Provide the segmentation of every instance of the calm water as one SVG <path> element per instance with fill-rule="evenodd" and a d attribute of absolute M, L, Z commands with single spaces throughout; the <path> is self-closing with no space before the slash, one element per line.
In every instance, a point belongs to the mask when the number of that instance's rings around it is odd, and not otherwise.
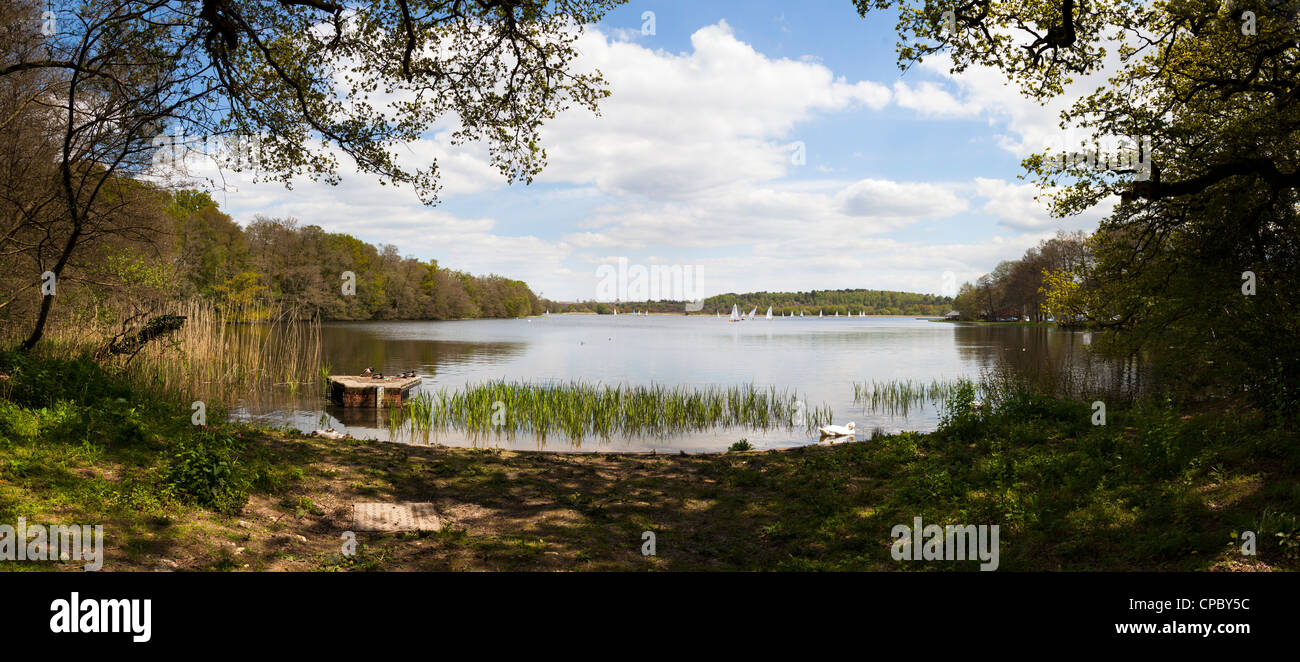
<path fill-rule="evenodd" d="M 938 413 L 931 405 L 902 417 L 868 412 L 854 403 L 853 382 L 894 379 L 973 378 L 1002 364 L 1030 378 L 1063 370 L 1082 371 L 1111 382 L 1123 374 L 1116 366 L 1099 362 L 1088 348 L 1087 334 L 1048 328 L 941 323 L 909 318 L 787 318 L 730 323 L 713 317 L 665 315 L 636 316 L 556 315 L 513 320 L 328 323 L 322 329 L 325 356 L 334 374 L 357 374 L 369 365 L 388 375 L 415 369 L 424 379 L 421 389 L 437 391 L 498 379 L 533 382 L 578 380 L 604 384 L 726 385 L 750 383 L 794 392 L 811 407 L 831 406 L 837 425 L 855 421 L 859 440 L 869 438 L 873 429 L 929 431 L 936 426 Z M 472 438 L 461 432 L 437 431 L 414 440 L 404 431 L 390 436 L 387 410 L 343 409 L 312 396 L 261 403 L 245 403 L 236 416 L 309 431 L 330 426 L 359 438 L 452 445 L 562 451 L 718 451 L 745 437 L 758 449 L 819 443 L 803 430 L 718 429 L 669 437 L 569 438 L 491 435 Z"/>

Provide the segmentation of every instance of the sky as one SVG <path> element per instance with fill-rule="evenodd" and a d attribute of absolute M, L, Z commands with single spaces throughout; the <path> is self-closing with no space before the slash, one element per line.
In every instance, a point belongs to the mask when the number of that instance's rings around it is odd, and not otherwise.
<path fill-rule="evenodd" d="M 290 218 L 377 244 L 394 244 L 403 255 L 436 260 L 445 267 L 524 280 L 538 294 L 554 300 L 611 299 L 609 275 L 622 257 L 625 265 L 685 267 L 684 291 L 654 291 L 666 299 L 696 298 L 729 292 L 864 288 L 952 295 L 956 284 L 973 280 L 1060 230 L 1094 230 L 1104 208 L 1066 219 L 1050 218 L 1029 181 L 1019 179 L 1022 158 L 1060 140 L 1057 114 L 1068 97 L 1046 107 L 1022 97 L 996 72 L 974 68 L 952 76 L 941 57 L 903 72 L 896 66 L 894 17 L 880 13 L 861 18 L 849 0 L 810 2 L 656 2 L 626 4 L 587 29 L 578 43 L 580 68 L 599 67 L 612 90 L 597 116 L 582 108 L 569 109 L 548 123 L 542 134 L 549 166 L 532 184 L 505 184 L 481 145 L 450 146 L 448 131 L 434 131 L 409 149 L 413 158 L 438 159 L 443 187 L 437 207 L 423 206 L 410 188 L 394 189 L 343 165 L 341 185 L 300 181 L 293 186 L 245 181 L 228 173 L 214 199 L 242 225 L 263 215 Z"/>

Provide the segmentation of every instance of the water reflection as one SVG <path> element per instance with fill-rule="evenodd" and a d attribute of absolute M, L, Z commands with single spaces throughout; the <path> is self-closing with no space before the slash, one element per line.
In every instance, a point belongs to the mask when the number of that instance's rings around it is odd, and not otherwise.
<path fill-rule="evenodd" d="M 711 317 L 559 315 L 522 320 L 332 323 L 322 327 L 325 358 L 335 374 L 354 374 L 369 366 L 388 374 L 414 369 L 425 379 L 421 389 L 430 392 L 500 379 L 536 383 L 576 381 L 598 384 L 653 384 L 694 386 L 752 384 L 797 392 L 809 407 L 829 406 L 837 423 L 855 422 L 859 430 L 931 430 L 938 422 L 934 406 L 908 410 L 906 416 L 864 411 L 854 400 L 853 383 L 874 380 L 980 379 L 981 374 L 1003 369 L 1036 382 L 1084 393 L 1138 388 L 1142 376 L 1136 362 L 1105 361 L 1089 350 L 1083 334 L 1054 328 L 941 323 L 905 318 L 789 318 L 731 323 Z M 620 435 L 609 439 L 583 439 L 429 430 L 412 435 L 389 412 L 329 406 L 313 392 L 248 403 L 236 411 L 238 417 L 307 430 L 330 426 L 363 438 L 468 446 L 556 450 L 717 451 L 744 437 L 757 449 L 818 443 L 816 437 L 800 429 L 721 428 L 669 436 Z"/>
<path fill-rule="evenodd" d="M 955 339 L 959 354 L 987 374 L 1003 369 L 1045 390 L 1079 398 L 1131 398 L 1143 390 L 1146 376 L 1138 357 L 1116 360 L 1091 351 L 1091 334 L 1087 332 L 1071 332 L 1049 327 L 956 324 Z"/>

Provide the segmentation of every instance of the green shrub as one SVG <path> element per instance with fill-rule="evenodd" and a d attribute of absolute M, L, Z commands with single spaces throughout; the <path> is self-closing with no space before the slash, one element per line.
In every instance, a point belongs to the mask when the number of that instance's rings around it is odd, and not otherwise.
<path fill-rule="evenodd" d="M 945 401 L 937 429 L 956 439 L 968 439 L 975 435 L 982 416 L 980 409 L 976 404 L 976 389 L 974 383 L 967 380 L 962 380 Z"/>
<path fill-rule="evenodd" d="M 729 452 L 741 452 L 753 450 L 753 445 L 746 439 L 742 439 L 730 445 L 728 449 Z"/>
<path fill-rule="evenodd" d="M 201 432 L 183 437 L 175 446 L 164 472 L 166 487 L 183 499 L 222 512 L 237 512 L 247 502 L 251 480 L 240 457 L 244 446 L 242 440 L 229 434 L 205 427 Z"/>

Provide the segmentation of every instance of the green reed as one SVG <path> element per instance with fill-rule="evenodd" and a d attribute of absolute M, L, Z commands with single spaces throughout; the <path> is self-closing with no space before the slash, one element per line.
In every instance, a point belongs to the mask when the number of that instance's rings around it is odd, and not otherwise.
<path fill-rule="evenodd" d="M 473 432 L 530 433 L 542 437 L 559 433 L 575 439 L 590 435 L 606 438 L 621 434 L 661 436 L 720 427 L 743 427 L 759 429 L 787 428 L 811 431 L 831 421 L 832 411 L 824 406 L 808 408 L 794 392 L 752 385 L 695 387 L 655 385 L 601 385 L 578 382 L 534 384 L 496 380 L 451 391 L 445 389 L 417 394 L 404 404 L 407 424 L 413 432 L 427 432 L 432 429 L 452 429 Z"/>
<path fill-rule="evenodd" d="M 892 417 L 897 416 L 906 417 L 911 409 L 916 408 L 923 410 L 927 404 L 940 406 L 962 386 L 975 383 L 967 379 L 919 381 L 896 380 L 873 380 L 866 382 L 853 382 L 854 402 L 863 406 L 865 413 L 885 413 Z M 982 389 L 977 385 L 977 391 Z"/>

